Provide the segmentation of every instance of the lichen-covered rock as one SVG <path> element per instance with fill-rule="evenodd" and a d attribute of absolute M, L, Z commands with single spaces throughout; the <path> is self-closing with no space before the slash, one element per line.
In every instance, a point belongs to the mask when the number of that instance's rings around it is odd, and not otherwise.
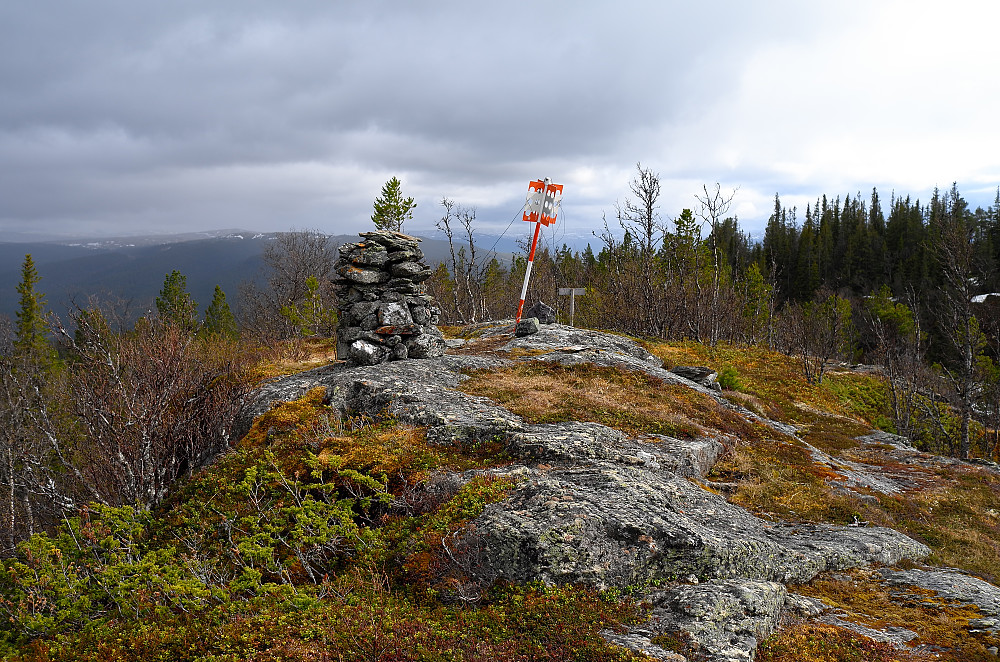
<path fill-rule="evenodd" d="M 829 607 L 819 599 L 806 596 L 794 593 L 788 593 L 785 603 L 786 611 L 801 617 L 815 617 L 829 610 Z"/>
<path fill-rule="evenodd" d="M 657 439 L 657 460 L 663 468 L 667 469 L 679 476 L 692 477 L 703 477 L 707 475 L 723 452 L 726 447 L 723 439 L 708 437 L 701 437 L 694 439 L 679 439 L 658 435 L 651 435 L 651 438 Z"/>
<path fill-rule="evenodd" d="M 375 365 L 384 361 L 388 353 L 384 347 L 375 344 L 364 340 L 357 340 L 350 345 L 349 356 L 352 361 L 358 365 L 367 366 Z"/>
<path fill-rule="evenodd" d="M 534 317 L 522 318 L 516 325 L 515 330 L 515 337 L 523 337 L 538 333 L 540 329 L 540 324 L 538 319 Z"/>
<path fill-rule="evenodd" d="M 514 349 L 545 350 L 566 355 L 579 357 L 581 362 L 599 362 L 601 357 L 606 358 L 609 365 L 613 361 L 618 365 L 627 365 L 636 369 L 644 369 L 656 368 L 668 381 L 676 378 L 666 371 L 661 369 L 662 362 L 634 341 L 623 336 L 555 324 L 542 326 L 537 334 L 522 338 L 515 338 L 503 346 L 505 352 Z M 482 335 L 487 338 L 497 335 L 509 335 L 510 331 L 508 326 L 498 325 L 486 330 Z M 634 360 L 634 365 L 629 359 Z"/>
<path fill-rule="evenodd" d="M 906 644 L 919 636 L 916 632 L 905 628 L 894 626 L 888 626 L 883 629 L 877 629 L 843 618 L 833 613 L 826 613 L 818 620 L 823 623 L 846 629 L 878 642 L 893 644 L 898 649 L 904 649 Z"/>
<path fill-rule="evenodd" d="M 511 431 L 508 443 L 508 451 L 518 458 L 551 462 L 579 463 L 584 462 L 606 462 L 626 466 L 640 466 L 652 469 L 662 469 L 683 477 L 702 477 L 707 474 L 724 448 L 721 440 L 707 437 L 685 440 L 659 435 L 648 435 L 641 440 L 629 438 L 618 430 L 593 422 L 568 421 L 563 423 L 524 426 L 521 431 Z"/>
<path fill-rule="evenodd" d="M 728 501 L 664 470 L 597 462 L 593 465 L 554 469 L 521 484 L 506 502 L 488 507 L 475 523 L 489 550 L 489 561 L 497 575 L 516 581 L 540 580 L 558 583 L 581 583 L 599 588 L 649 585 L 665 577 L 694 575 L 700 579 L 741 577 L 769 581 L 806 582 L 823 570 L 851 568 L 874 562 L 892 564 L 904 558 L 919 559 L 930 553 L 928 548 L 891 529 L 805 525 L 787 526 L 763 521 Z"/>
<path fill-rule="evenodd" d="M 413 262 L 421 262 L 424 258 L 423 252 L 419 249 L 415 243 L 409 243 L 399 242 L 394 246 L 398 246 L 395 250 L 391 250 L 388 257 L 390 263 Z M 366 233 L 361 236 L 368 236 L 374 233 Z"/>
<path fill-rule="evenodd" d="M 382 246 L 373 242 L 365 242 L 352 254 L 350 262 L 360 267 L 380 267 L 388 262 L 389 256 L 388 251 Z"/>
<path fill-rule="evenodd" d="M 714 370 L 710 368 L 702 366 L 675 366 L 669 370 L 675 374 L 710 389 L 721 391 L 721 385 L 717 384 L 718 373 Z"/>
<path fill-rule="evenodd" d="M 374 301 L 362 301 L 353 304 L 345 310 L 349 313 L 350 318 L 356 320 L 365 320 L 378 313 L 380 307 L 378 303 Z"/>
<path fill-rule="evenodd" d="M 423 359 L 439 357 L 444 355 L 446 349 L 446 345 L 443 336 L 439 333 L 422 333 L 424 334 L 414 336 L 406 341 L 406 345 L 409 357 L 414 358 Z"/>
<path fill-rule="evenodd" d="M 637 653 L 644 655 L 644 659 L 652 660 L 656 662 L 688 662 L 686 657 L 673 651 L 669 651 L 651 642 L 650 637 L 654 634 L 647 630 L 636 629 L 623 633 L 619 633 L 609 630 L 602 631 L 601 636 L 608 642 Z"/>
<path fill-rule="evenodd" d="M 906 437 L 879 430 L 874 430 L 870 433 L 856 439 L 859 441 L 870 444 L 884 444 L 892 447 L 898 450 L 911 451 L 918 451 Z"/>
<path fill-rule="evenodd" d="M 701 654 L 707 655 L 715 662 L 753 662 L 759 641 L 776 632 L 786 595 L 786 589 L 781 583 L 735 579 L 701 584 L 680 586 L 651 594 L 648 599 L 652 607 L 652 623 L 657 632 L 683 632 L 690 638 L 691 647 Z"/>
<path fill-rule="evenodd" d="M 381 326 L 400 326 L 413 324 L 413 319 L 408 307 L 404 304 L 398 302 L 382 303 L 378 309 L 377 315 L 378 321 Z"/>
<path fill-rule="evenodd" d="M 347 265 L 337 270 L 338 275 L 342 278 L 357 284 L 365 285 L 369 285 L 386 282 L 390 279 L 390 275 L 382 271 L 369 269 L 365 269 L 352 265 Z"/>
<path fill-rule="evenodd" d="M 430 268 L 423 264 L 416 262 L 402 262 L 393 264 L 390 266 L 390 272 L 393 277 L 402 278 L 406 278 L 413 282 L 422 282 L 428 279 L 432 272 Z"/>

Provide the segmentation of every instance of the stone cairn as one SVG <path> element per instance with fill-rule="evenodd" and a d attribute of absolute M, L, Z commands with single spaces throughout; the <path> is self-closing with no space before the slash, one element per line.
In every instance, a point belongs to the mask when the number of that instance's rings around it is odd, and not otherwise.
<path fill-rule="evenodd" d="M 338 302 L 338 357 L 359 365 L 374 365 L 393 360 L 436 357 L 444 354 L 445 344 L 442 334 L 436 325 L 441 313 L 433 298 L 425 293 L 424 281 L 431 275 L 431 269 L 423 262 L 424 256 L 418 245 L 419 239 L 395 232 L 375 231 L 360 234 L 364 241 L 341 245 L 335 268 L 338 275 L 335 283 Z"/>

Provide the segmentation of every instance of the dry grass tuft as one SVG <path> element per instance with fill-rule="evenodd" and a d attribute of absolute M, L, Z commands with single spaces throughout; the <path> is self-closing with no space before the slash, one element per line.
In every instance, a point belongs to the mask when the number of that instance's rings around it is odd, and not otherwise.
<path fill-rule="evenodd" d="M 719 405 L 714 399 L 682 386 L 667 383 L 643 373 L 616 368 L 594 366 L 589 364 L 568 367 L 544 362 L 522 362 L 506 368 L 474 373 L 459 386 L 466 393 L 488 397 L 532 423 L 550 423 L 574 420 L 598 422 L 631 435 L 656 434 L 692 438 L 711 433 L 721 433 L 746 439 L 758 437 L 760 430 L 737 414 Z"/>
<path fill-rule="evenodd" d="M 811 662 L 917 662 L 943 659 L 931 652 L 921 653 L 897 650 L 892 644 L 877 642 L 845 628 L 821 623 L 797 622 L 786 625 L 779 633 L 764 641 L 758 651 L 756 662 L 801 662 L 807 660 Z"/>
<path fill-rule="evenodd" d="M 709 481 L 735 482 L 738 489 L 729 497 L 731 501 L 765 518 L 798 521 L 846 524 L 854 522 L 865 509 L 859 497 L 834 491 L 827 483 L 827 479 L 840 477 L 828 468 L 813 461 L 811 453 L 802 444 L 778 439 L 764 439 L 749 445 L 741 445 L 730 448 L 708 475 Z"/>
<path fill-rule="evenodd" d="M 336 338 L 309 338 L 281 341 L 268 348 L 259 369 L 263 378 L 273 378 L 298 373 L 332 363 L 337 360 L 336 349 Z"/>
<path fill-rule="evenodd" d="M 668 368 L 677 365 L 704 365 L 720 372 L 727 367 L 734 368 L 740 384 L 739 392 L 753 396 L 759 408 L 754 410 L 774 419 L 795 423 L 799 421 L 801 410 L 795 402 L 804 403 L 819 411 L 847 415 L 851 413 L 831 389 L 822 385 L 810 385 L 804 377 L 799 362 L 792 358 L 759 346 L 740 346 L 721 343 L 713 347 L 689 341 L 673 343 L 653 342 L 646 343 L 647 350 L 662 359 Z M 727 396 L 735 392 L 729 391 Z"/>
<path fill-rule="evenodd" d="M 912 647 L 920 647 L 935 651 L 938 656 L 929 659 L 950 660 L 957 662 L 976 662 L 997 659 L 986 648 L 1000 644 L 998 636 L 979 633 L 971 634 L 968 630 L 970 620 L 983 617 L 976 608 L 941 599 L 934 592 L 914 587 L 896 587 L 888 585 L 878 572 L 870 569 L 859 569 L 845 573 L 825 574 L 805 585 L 789 587 L 792 591 L 819 599 L 831 606 L 846 620 L 874 628 L 900 627 L 916 631 L 919 636 L 908 644 Z M 757 658 L 775 661 L 792 658 L 777 657 Z M 906 657 L 890 658 L 885 659 L 915 659 Z M 763 650 L 774 644 L 766 643 Z M 852 658 L 829 658 L 834 659 L 856 659 Z"/>

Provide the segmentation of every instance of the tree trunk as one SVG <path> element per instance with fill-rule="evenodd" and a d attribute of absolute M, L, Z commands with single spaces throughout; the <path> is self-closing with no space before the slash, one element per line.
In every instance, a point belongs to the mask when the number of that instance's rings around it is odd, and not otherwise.
<path fill-rule="evenodd" d="M 9 550 L 13 550 L 15 546 L 15 515 L 16 493 L 14 474 L 14 463 L 12 450 L 9 446 L 7 449 L 7 476 L 8 498 L 8 512 L 6 513 L 7 545 Z"/>
<path fill-rule="evenodd" d="M 33 510 L 31 505 L 30 496 L 26 491 L 24 497 L 25 520 L 27 525 L 27 530 L 28 538 L 34 534 Z"/>

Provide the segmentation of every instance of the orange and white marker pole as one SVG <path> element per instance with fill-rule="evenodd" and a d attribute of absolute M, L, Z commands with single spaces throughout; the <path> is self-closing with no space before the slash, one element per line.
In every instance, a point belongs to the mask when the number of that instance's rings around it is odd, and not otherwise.
<path fill-rule="evenodd" d="M 555 223 L 563 189 L 563 185 L 553 184 L 549 178 L 543 180 L 537 180 L 529 182 L 529 189 L 522 220 L 536 223 L 528 259 L 527 265 L 515 322 L 520 322 L 537 244 L 542 224 L 547 226 Z"/>

